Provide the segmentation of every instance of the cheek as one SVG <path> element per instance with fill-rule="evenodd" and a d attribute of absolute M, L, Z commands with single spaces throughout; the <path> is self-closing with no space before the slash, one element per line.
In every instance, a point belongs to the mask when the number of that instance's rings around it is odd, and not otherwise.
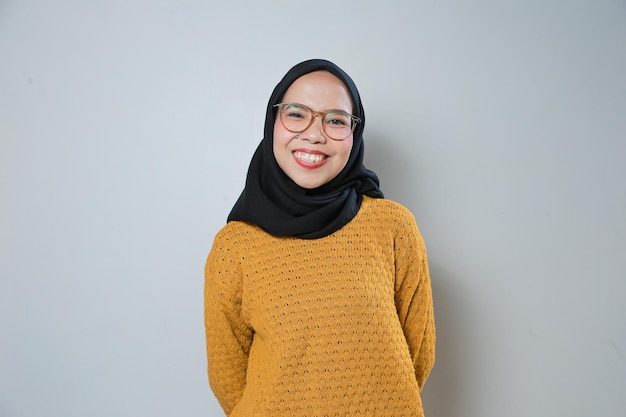
<path fill-rule="evenodd" d="M 280 122 L 276 116 L 275 120 L 273 133 L 274 133 L 275 136 L 280 127 L 282 127 L 281 123 Z"/>
<path fill-rule="evenodd" d="M 343 163 L 342 168 L 346 165 L 350 157 L 350 156 L 352 149 L 353 144 L 353 140 L 352 138 L 348 138 L 338 143 L 339 146 L 338 151 L 338 155 L 340 155 Z"/>
<path fill-rule="evenodd" d="M 273 136 L 273 151 L 275 159 L 279 162 L 279 166 L 282 161 L 282 152 L 284 152 L 285 148 L 289 141 L 289 137 L 286 135 L 286 131 L 282 125 L 279 120 L 276 120 L 274 125 Z"/>
<path fill-rule="evenodd" d="M 282 125 L 282 123 L 277 119 L 276 119 L 274 124 L 273 135 L 273 141 L 275 145 L 278 143 L 283 142 L 285 141 L 287 136 L 286 134 L 289 133 Z"/>

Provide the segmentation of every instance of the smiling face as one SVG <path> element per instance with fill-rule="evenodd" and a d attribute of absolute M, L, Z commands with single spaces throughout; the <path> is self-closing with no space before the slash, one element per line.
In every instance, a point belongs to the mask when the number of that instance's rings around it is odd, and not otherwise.
<path fill-rule="evenodd" d="M 304 131 L 300 133 L 292 133 L 284 127 L 277 114 L 274 126 L 273 135 L 273 151 L 277 162 L 281 169 L 298 185 L 303 188 L 312 189 L 322 186 L 335 178 L 347 164 L 353 144 L 353 134 L 340 141 L 330 139 L 324 132 L 321 117 L 316 117 L 311 125 Z M 335 76 L 325 71 L 317 71 L 301 76 L 287 90 L 282 101 L 286 103 L 298 103 L 310 107 L 313 111 L 326 112 L 333 110 L 340 110 L 352 114 L 351 98 L 344 84 Z"/>

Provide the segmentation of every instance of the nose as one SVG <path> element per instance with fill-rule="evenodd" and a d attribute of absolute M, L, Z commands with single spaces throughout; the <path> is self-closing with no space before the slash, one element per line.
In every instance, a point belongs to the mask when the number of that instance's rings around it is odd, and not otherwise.
<path fill-rule="evenodd" d="M 304 131 L 300 135 L 301 138 L 307 140 L 312 143 L 326 143 L 326 135 L 323 128 L 323 118 L 319 115 L 314 115 L 311 123 L 309 127 Z"/>

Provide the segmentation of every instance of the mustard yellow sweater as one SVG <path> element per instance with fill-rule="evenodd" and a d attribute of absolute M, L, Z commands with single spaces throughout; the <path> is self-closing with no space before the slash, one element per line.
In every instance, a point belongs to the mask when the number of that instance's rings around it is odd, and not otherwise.
<path fill-rule="evenodd" d="M 271 236 L 256 226 L 240 222 L 230 222 L 216 235 L 205 269 L 205 322 L 210 386 L 226 414 L 233 417 L 276 416 L 313 416 L 404 417 L 423 416 L 420 392 L 434 362 L 435 332 L 430 280 L 424 243 L 411 212 L 393 201 L 365 197 L 357 216 L 343 228 L 324 238 L 309 240 Z"/>

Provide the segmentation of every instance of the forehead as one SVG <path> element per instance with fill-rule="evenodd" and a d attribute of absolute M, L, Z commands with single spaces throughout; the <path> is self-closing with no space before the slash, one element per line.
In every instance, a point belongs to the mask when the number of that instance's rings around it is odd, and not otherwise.
<path fill-rule="evenodd" d="M 331 108 L 344 109 L 351 112 L 352 105 L 351 98 L 346 87 L 340 79 L 331 73 L 324 71 L 317 71 L 303 75 L 295 80 L 287 90 L 282 100 L 287 102 L 291 101 L 298 102 L 320 110 L 326 108 Z"/>

